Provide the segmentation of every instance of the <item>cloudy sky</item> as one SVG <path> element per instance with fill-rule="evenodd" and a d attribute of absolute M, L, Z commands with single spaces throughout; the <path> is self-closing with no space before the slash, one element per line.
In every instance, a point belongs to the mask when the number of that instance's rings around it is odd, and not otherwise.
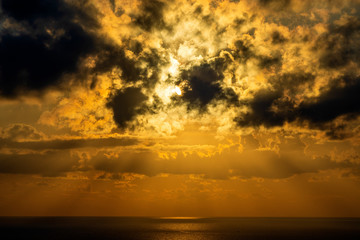
<path fill-rule="evenodd" d="M 153 216 L 360 216 L 360 68 L 360 0 L 168 0 L 0 0 L 0 215 L 96 215 Z"/>

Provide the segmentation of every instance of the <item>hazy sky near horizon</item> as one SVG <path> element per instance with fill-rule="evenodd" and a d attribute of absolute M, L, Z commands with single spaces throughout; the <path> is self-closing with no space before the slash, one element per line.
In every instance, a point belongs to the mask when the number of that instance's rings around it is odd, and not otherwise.
<path fill-rule="evenodd" d="M 356 0 L 254 0 L 171 0 L 167 1 L 155 0 L 0 0 L 0 215 L 94 215 L 147 216 L 360 216 L 360 78 L 360 1 Z"/>

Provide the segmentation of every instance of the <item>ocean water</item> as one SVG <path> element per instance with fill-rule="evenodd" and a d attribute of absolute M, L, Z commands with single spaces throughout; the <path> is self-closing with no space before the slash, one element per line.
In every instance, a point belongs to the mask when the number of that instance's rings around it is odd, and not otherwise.
<path fill-rule="evenodd" d="M 74 239 L 78 240 L 87 239 L 126 239 L 141 240 L 150 239 L 161 240 L 165 239 L 214 240 L 242 239 L 258 240 L 262 239 L 275 240 L 302 239 L 306 240 L 313 239 L 333 239 L 346 240 L 351 239 L 356 240 L 360 240 L 360 218 L 144 218 L 122 217 L 0 217 L 0 239 Z"/>

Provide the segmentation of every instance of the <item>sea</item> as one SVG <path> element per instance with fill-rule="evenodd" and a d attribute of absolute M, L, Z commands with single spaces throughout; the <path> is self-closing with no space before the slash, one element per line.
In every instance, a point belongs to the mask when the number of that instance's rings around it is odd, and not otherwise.
<path fill-rule="evenodd" d="M 38 239 L 55 240 L 59 239 L 76 240 L 102 239 L 157 240 L 171 239 L 182 240 L 228 240 L 232 239 L 247 240 L 300 240 L 319 239 L 360 240 L 360 218 L 161 218 L 139 217 L 0 217 L 0 239 L 4 240 L 11 239 Z"/>

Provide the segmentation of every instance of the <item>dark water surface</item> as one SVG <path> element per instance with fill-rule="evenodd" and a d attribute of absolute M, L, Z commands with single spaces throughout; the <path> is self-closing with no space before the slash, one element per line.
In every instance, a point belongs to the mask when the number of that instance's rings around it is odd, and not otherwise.
<path fill-rule="evenodd" d="M 218 218 L 178 219 L 150 218 L 106 217 L 0 217 L 0 239 L 75 239 L 79 240 L 86 239 L 132 239 L 136 240 L 149 239 L 163 240 L 164 239 L 174 239 L 215 240 L 222 239 L 226 240 L 231 239 L 250 239 L 254 240 L 263 239 L 275 240 L 290 239 L 337 239 L 341 240 L 348 239 L 360 240 L 360 218 Z"/>

